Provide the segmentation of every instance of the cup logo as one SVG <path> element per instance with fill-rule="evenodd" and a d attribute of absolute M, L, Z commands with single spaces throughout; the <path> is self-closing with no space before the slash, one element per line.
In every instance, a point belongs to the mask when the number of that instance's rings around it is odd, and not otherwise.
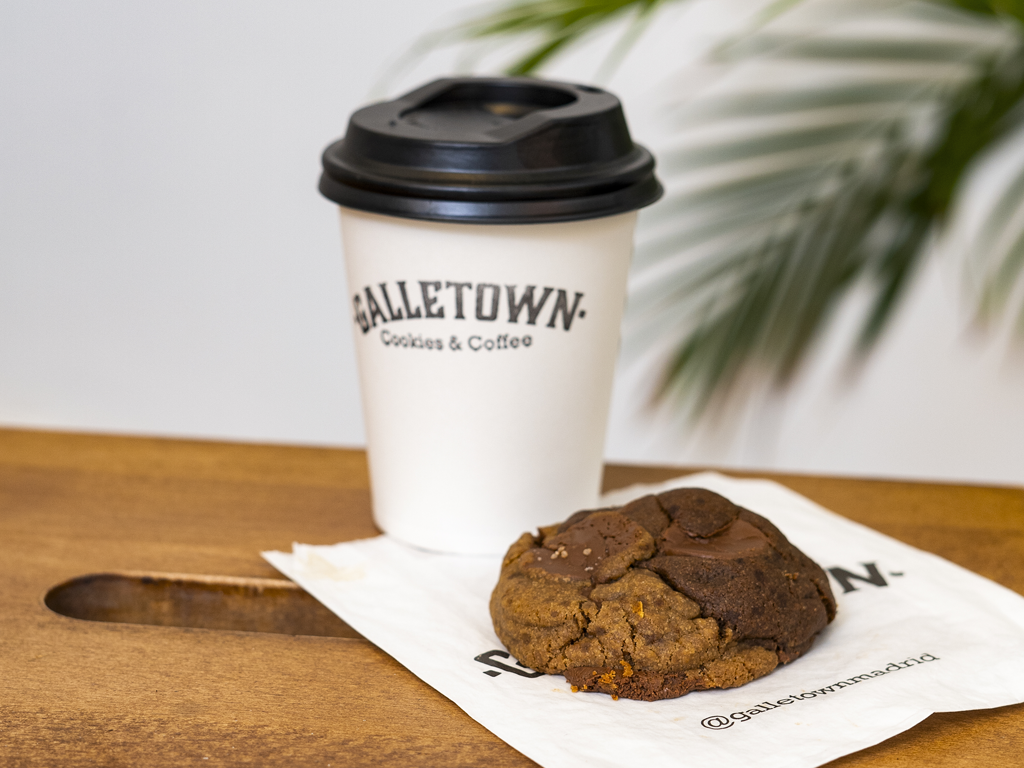
<path fill-rule="evenodd" d="M 440 280 L 398 281 L 366 286 L 353 296 L 354 320 L 364 335 L 375 328 L 409 319 L 443 319 L 460 320 L 473 319 L 484 322 L 503 322 L 534 326 L 540 323 L 547 328 L 570 331 L 575 320 L 586 318 L 586 312 L 582 305 L 584 293 L 562 288 L 508 285 Z M 516 336 L 501 334 L 491 339 L 475 336 L 473 346 L 483 348 L 490 341 L 489 349 L 527 347 L 533 342 L 530 335 Z M 444 347 L 439 341 L 388 330 L 387 339 L 409 338 L 408 346 L 418 337 L 417 345 L 428 349 Z"/>

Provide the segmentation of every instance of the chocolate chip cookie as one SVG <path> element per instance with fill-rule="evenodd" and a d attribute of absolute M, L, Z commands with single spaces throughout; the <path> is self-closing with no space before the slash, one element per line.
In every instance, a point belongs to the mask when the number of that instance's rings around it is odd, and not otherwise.
<path fill-rule="evenodd" d="M 508 550 L 489 606 L 497 635 L 520 662 L 541 672 L 564 675 L 575 689 L 649 701 L 680 696 L 694 690 L 739 687 L 806 653 L 816 636 L 835 616 L 836 604 L 825 573 L 766 519 L 705 489 L 679 489 L 640 498 L 620 508 L 580 511 L 561 524 L 542 528 L 537 536 L 526 533 Z"/>

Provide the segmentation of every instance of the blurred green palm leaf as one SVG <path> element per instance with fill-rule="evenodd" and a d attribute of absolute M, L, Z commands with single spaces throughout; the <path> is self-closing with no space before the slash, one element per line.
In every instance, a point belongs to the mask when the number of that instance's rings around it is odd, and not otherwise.
<path fill-rule="evenodd" d="M 1024 0 L 893 3 L 826 0 L 770 6 L 762 25 L 717 50 L 730 78 L 675 109 L 674 142 L 658 154 L 669 195 L 652 211 L 635 267 L 626 332 L 627 348 L 657 351 L 662 367 L 661 395 L 675 397 L 695 415 L 726 402 L 751 380 L 783 386 L 790 382 L 842 303 L 856 288 L 868 296 L 854 356 L 864 356 L 881 336 L 937 236 L 945 226 L 970 170 L 1024 125 Z M 634 24 L 670 0 L 531 0 L 512 4 L 463 28 L 468 37 L 530 38 L 532 47 L 509 70 L 516 73 L 533 72 L 553 55 L 600 26 L 630 15 Z M 1024 161 L 970 237 L 970 262 L 979 318 L 993 322 L 1015 311 L 1021 340 L 1024 333 L 1020 296 L 1024 274 Z"/>
<path fill-rule="evenodd" d="M 513 3 L 468 23 L 459 29 L 460 36 L 469 39 L 502 38 L 506 40 L 524 38 L 533 43 L 524 54 L 505 69 L 509 74 L 520 75 L 532 73 L 570 44 L 577 42 L 596 29 L 628 18 L 631 24 L 626 33 L 627 42 L 656 8 L 673 0 L 526 0 Z"/>

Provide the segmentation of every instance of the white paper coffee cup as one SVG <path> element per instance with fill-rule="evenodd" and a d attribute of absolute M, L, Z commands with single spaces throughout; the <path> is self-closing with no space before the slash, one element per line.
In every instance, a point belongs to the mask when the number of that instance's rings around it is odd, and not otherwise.
<path fill-rule="evenodd" d="M 343 242 L 356 325 L 356 343 L 367 435 L 375 520 L 384 531 L 406 542 L 441 552 L 501 553 L 522 533 L 596 503 L 600 488 L 603 448 L 636 213 L 585 221 L 497 226 L 426 222 L 342 209 Z"/>
<path fill-rule="evenodd" d="M 599 495 L 604 441 L 637 209 L 661 195 L 650 155 L 630 141 L 617 99 L 597 89 L 521 79 L 467 79 L 436 82 L 395 101 L 356 112 L 345 138 L 325 151 L 321 191 L 341 206 L 341 224 L 367 434 L 374 519 L 386 533 L 415 546 L 446 552 L 490 554 L 503 552 L 522 533 L 595 504 Z"/>

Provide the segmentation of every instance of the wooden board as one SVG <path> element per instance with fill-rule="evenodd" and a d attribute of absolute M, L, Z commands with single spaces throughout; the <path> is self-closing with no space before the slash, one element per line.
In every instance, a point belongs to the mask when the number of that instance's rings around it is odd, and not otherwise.
<path fill-rule="evenodd" d="M 257 554 L 263 549 L 289 549 L 293 541 L 322 544 L 373 535 L 365 458 L 361 451 L 263 446 L 0 430 L 0 765 L 349 765 L 524 766 L 532 764 L 372 645 L 302 601 Z M 833 510 L 923 549 L 928 549 L 1024 594 L 1024 489 L 768 475 Z M 995 710 L 937 715 L 891 741 L 834 762 L 836 766 L 971 766 L 1016 764 L 1024 753 L 1024 705 Z M 606 471 L 606 488 L 670 478 L 683 470 L 613 466 Z M 94 621 L 57 614 L 43 602 L 54 586 L 72 584 L 51 594 L 51 604 L 66 613 L 123 621 Z M 73 580 L 91 574 L 116 574 L 90 582 Z M 311 635 L 281 634 L 297 624 Z M 203 627 L 243 627 L 257 631 Z"/>

